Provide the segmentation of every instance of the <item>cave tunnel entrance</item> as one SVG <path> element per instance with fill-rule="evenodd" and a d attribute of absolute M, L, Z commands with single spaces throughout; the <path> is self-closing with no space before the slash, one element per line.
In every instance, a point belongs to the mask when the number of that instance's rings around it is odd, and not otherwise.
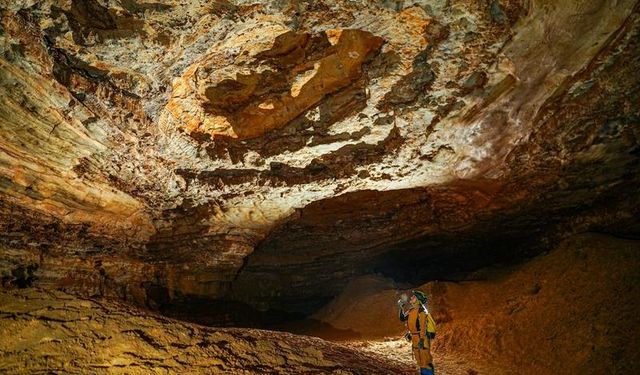
<path fill-rule="evenodd" d="M 508 265 L 521 262 L 544 251 L 548 247 L 541 242 L 539 237 L 533 233 L 478 232 L 471 234 L 457 234 L 433 236 L 412 240 L 390 248 L 374 260 L 371 272 L 391 279 L 400 285 L 417 286 L 429 281 L 443 280 L 452 281 L 459 281 L 468 277 L 470 273 L 483 268 L 501 265 Z"/>
<path fill-rule="evenodd" d="M 354 275 L 346 280 L 344 285 L 329 297 L 309 297 L 308 304 L 311 308 L 305 311 L 291 311 L 275 308 L 260 310 L 248 303 L 230 299 L 212 299 L 190 296 L 178 296 L 172 300 L 166 299 L 158 304 L 158 309 L 163 315 L 208 326 L 223 327 L 260 328 L 314 336 L 335 341 L 341 341 L 359 339 L 362 335 L 350 329 L 340 329 L 318 319 L 315 315 L 341 294 L 351 281 L 366 276 L 380 277 L 389 281 L 389 286 L 397 290 L 405 290 L 418 287 L 432 281 L 464 281 L 475 271 L 492 266 L 506 266 L 522 262 L 548 249 L 540 240 L 539 230 L 516 230 L 512 227 L 503 226 L 509 230 L 495 231 L 490 226 L 475 227 L 460 233 L 455 233 L 426 236 L 401 243 L 379 250 L 377 255 L 358 265 L 359 269 Z M 388 318 L 392 322 L 397 319 L 395 314 L 390 314 Z"/>

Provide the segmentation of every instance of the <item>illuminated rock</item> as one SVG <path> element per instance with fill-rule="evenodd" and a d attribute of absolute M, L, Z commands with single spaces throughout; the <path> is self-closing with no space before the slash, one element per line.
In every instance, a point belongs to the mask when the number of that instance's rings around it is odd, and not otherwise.
<path fill-rule="evenodd" d="M 416 281 L 442 277 L 499 261 L 521 259 L 538 252 L 567 232 L 593 230 L 637 234 L 638 194 L 638 9 L 635 1 L 493 1 L 373 2 L 366 1 L 248 2 L 26 1 L 2 5 L 0 44 L 0 269 L 5 285 L 25 284 L 64 289 L 85 295 L 102 294 L 157 308 L 193 298 L 233 299 L 258 308 L 310 312 L 335 296 L 353 278 L 373 271 L 396 277 L 399 270 L 412 265 Z"/>

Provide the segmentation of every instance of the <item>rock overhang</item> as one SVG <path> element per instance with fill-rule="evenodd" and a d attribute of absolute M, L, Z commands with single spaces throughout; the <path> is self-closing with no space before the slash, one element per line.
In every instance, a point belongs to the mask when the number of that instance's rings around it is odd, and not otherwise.
<path fill-rule="evenodd" d="M 266 30 L 259 28 L 250 35 L 242 34 L 237 38 L 250 41 L 244 43 L 229 37 L 218 51 L 204 58 L 202 63 L 197 63 L 188 68 L 184 76 L 173 83 L 172 96 L 166 107 L 174 123 L 184 127 L 188 133 L 198 132 L 208 134 L 214 138 L 224 136 L 240 140 L 259 137 L 270 131 L 281 128 L 320 102 L 325 96 L 347 87 L 362 76 L 362 66 L 382 45 L 382 39 L 362 30 L 351 29 L 339 30 L 327 30 L 316 35 L 286 31 L 276 36 L 270 48 L 261 50 L 262 45 L 256 37 L 273 36 L 273 30 L 266 26 Z M 243 47 L 234 54 L 227 54 L 228 45 Z"/>
<path fill-rule="evenodd" d="M 634 149 L 634 84 L 617 87 L 604 76 L 621 77 L 630 72 L 618 67 L 637 64 L 632 55 L 638 5 L 631 1 L 620 2 L 612 12 L 603 3 L 547 2 L 532 5 L 516 1 L 493 2 L 489 8 L 474 2 L 428 2 L 398 8 L 343 1 L 293 5 L 282 8 L 270 3 L 248 6 L 242 3 L 222 5 L 128 2 L 126 6 L 79 0 L 68 4 L 28 2 L 3 11 L 3 99 L 6 103 L 2 126 L 4 132 L 3 206 L 8 243 L 41 251 L 38 246 L 83 249 L 84 258 L 73 266 L 100 280 L 100 266 L 109 277 L 137 285 L 134 300 L 144 303 L 145 293 L 163 287 L 171 297 L 184 293 L 214 297 L 228 295 L 235 280 L 255 281 L 240 274 L 268 270 L 279 281 L 278 272 L 292 268 L 256 263 L 254 259 L 282 257 L 282 246 L 289 246 L 288 258 L 326 259 L 328 255 L 299 250 L 322 243 L 325 236 L 347 236 L 351 241 L 329 241 L 331 248 L 346 256 L 342 266 L 359 273 L 363 260 L 416 236 L 455 227 L 459 218 L 484 221 L 493 209 L 511 212 L 528 206 L 529 229 L 543 225 L 545 212 L 530 209 L 541 196 L 567 210 L 550 210 L 557 216 L 573 214 L 580 200 L 591 206 L 604 193 L 633 202 Z M 338 201 L 348 213 L 371 218 L 359 229 L 342 233 L 335 216 L 319 215 L 329 226 L 298 225 L 315 202 Z M 399 217 L 417 215 L 424 206 L 439 207 L 434 215 L 425 215 L 413 232 L 376 230 Z M 592 167 L 604 184 L 589 191 L 573 164 L 586 168 L 589 160 L 608 162 L 609 170 Z M 349 274 L 328 264 L 319 280 L 344 279 Z M 119 262 L 142 272 L 141 278 L 121 278 Z M 362 208 L 360 195 L 378 196 Z M 387 242 L 365 235 L 367 230 L 387 237 Z M 92 256 L 105 257 L 105 267 L 93 264 Z M 280 243 L 277 251 L 268 249 L 274 241 Z M 614 124 L 599 132 L 600 123 Z M 633 203 L 624 212 L 635 213 Z"/>

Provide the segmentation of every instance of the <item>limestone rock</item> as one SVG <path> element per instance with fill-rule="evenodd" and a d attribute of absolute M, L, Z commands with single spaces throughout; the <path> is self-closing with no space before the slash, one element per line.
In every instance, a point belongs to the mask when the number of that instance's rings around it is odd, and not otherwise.
<path fill-rule="evenodd" d="M 530 244 L 552 242 L 560 233 L 597 229 L 617 233 L 638 233 L 639 187 L 638 79 L 640 14 L 637 1 L 469 1 L 267 1 L 25 0 L 0 3 L 0 270 L 4 286 L 37 285 L 91 295 L 112 296 L 155 308 L 187 298 L 234 299 L 257 308 L 310 312 L 332 298 L 354 277 L 376 271 L 389 275 L 430 259 L 442 260 L 409 272 L 416 279 L 432 279 L 499 261 L 526 257 L 544 249 Z"/>
<path fill-rule="evenodd" d="M 172 320 L 112 302 L 82 299 L 64 293 L 29 289 L 0 293 L 0 328 L 4 334 L 0 341 L 0 370 L 4 373 L 34 373 L 38 372 L 116 374 L 181 373 L 226 374 L 291 374 L 310 373 L 343 375 L 364 373 L 379 374 L 408 374 L 412 372 L 396 363 L 381 362 L 374 356 L 318 339 L 284 333 L 245 329 L 213 329 Z"/>

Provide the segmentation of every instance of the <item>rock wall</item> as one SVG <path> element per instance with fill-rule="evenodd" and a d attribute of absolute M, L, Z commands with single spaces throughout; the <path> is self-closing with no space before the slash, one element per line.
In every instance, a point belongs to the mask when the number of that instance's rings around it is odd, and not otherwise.
<path fill-rule="evenodd" d="M 4 286 L 35 284 L 91 295 L 109 295 L 153 307 L 185 297 L 235 299 L 257 307 L 309 312 L 334 296 L 349 280 L 399 258 L 442 259 L 440 269 L 416 276 L 423 280 L 505 259 L 521 257 L 544 248 L 503 246 L 487 252 L 482 239 L 500 232 L 494 243 L 532 243 L 562 233 L 592 229 L 638 234 L 638 55 L 639 6 L 637 1 L 465 1 L 215 1 L 20 0 L 0 3 L 0 237 L 3 257 L 0 266 Z"/>
<path fill-rule="evenodd" d="M 448 374 L 509 374 L 534 372 L 560 374 L 595 373 L 634 374 L 640 370 L 640 358 L 635 344 L 640 325 L 639 310 L 640 242 L 589 233 L 572 237 L 559 244 L 550 252 L 521 265 L 483 270 L 460 282 L 432 282 L 419 287 L 431 297 L 428 306 L 437 323 L 437 335 L 432 347 L 437 368 Z M 344 293 L 313 316 L 336 328 L 353 331 L 363 338 L 391 338 L 386 344 L 372 342 L 350 344 L 360 349 L 383 353 L 390 358 L 408 356 L 409 347 L 397 342 L 404 330 L 397 318 L 396 301 L 402 291 L 387 280 L 370 276 L 351 283 Z"/>

